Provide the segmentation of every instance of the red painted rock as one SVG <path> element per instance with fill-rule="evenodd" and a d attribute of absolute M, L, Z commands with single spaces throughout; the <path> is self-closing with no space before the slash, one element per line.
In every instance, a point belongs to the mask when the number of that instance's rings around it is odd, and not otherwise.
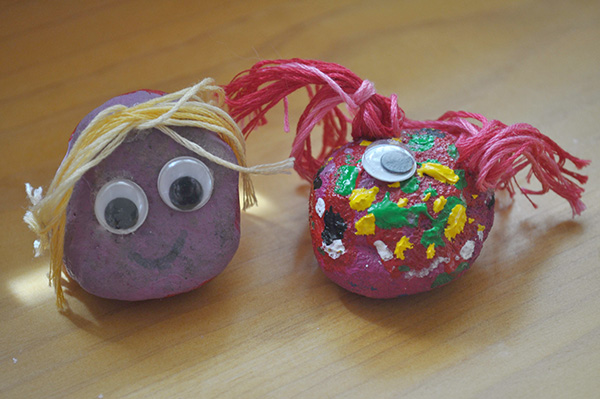
<path fill-rule="evenodd" d="M 374 85 L 339 64 L 297 58 L 288 60 L 263 60 L 236 76 L 225 88 L 230 115 L 244 126 L 245 135 L 266 122 L 265 115 L 278 101 L 284 101 L 284 112 L 288 110 L 286 97 L 306 87 L 310 98 L 298 121 L 291 154 L 295 159 L 295 168 L 301 177 L 314 181 L 310 199 L 310 226 L 314 249 L 319 264 L 327 276 L 346 289 L 369 297 L 386 298 L 418 293 L 446 284 L 464 273 L 477 258 L 493 223 L 494 189 L 507 189 L 511 196 L 515 194 L 513 179 L 517 173 L 530 166 L 527 181 L 534 176 L 541 184 L 541 190 L 519 188 L 524 195 L 543 194 L 551 190 L 568 200 L 575 216 L 585 209 L 581 197 L 587 177 L 565 167 L 568 160 L 579 170 L 590 163 L 568 153 L 534 127 L 525 123 L 508 125 L 472 112 L 448 111 L 435 120 L 418 121 L 408 118 L 398 104 L 396 95 L 386 97 L 376 93 Z M 313 154 L 312 130 L 320 123 L 323 133 L 319 150 Z M 355 142 L 348 144 L 348 132 Z M 373 143 L 359 140 L 378 140 Z"/>
<path fill-rule="evenodd" d="M 349 143 L 336 150 L 319 171 L 314 180 L 310 198 L 310 226 L 314 249 L 319 265 L 328 277 L 339 285 L 355 293 L 374 298 L 389 298 L 427 291 L 450 282 L 467 271 L 478 256 L 493 223 L 494 192 L 479 192 L 475 187 L 474 176 L 462 169 L 454 137 L 432 129 L 403 131 L 399 138 L 379 141 L 373 143 L 365 141 Z M 409 153 L 409 157 L 389 155 L 397 148 Z M 373 157 L 364 153 L 372 154 L 376 149 L 380 154 Z"/>

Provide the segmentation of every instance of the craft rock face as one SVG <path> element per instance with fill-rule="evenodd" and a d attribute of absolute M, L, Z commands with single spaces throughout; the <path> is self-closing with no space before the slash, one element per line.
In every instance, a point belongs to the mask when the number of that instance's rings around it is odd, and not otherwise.
<path fill-rule="evenodd" d="M 314 180 L 310 198 L 310 227 L 316 257 L 320 266 L 328 277 L 344 288 L 367 297 L 388 298 L 423 292 L 445 284 L 462 275 L 477 258 L 493 222 L 494 192 L 479 192 L 475 187 L 474 177 L 460 166 L 460 158 L 452 136 L 433 129 L 423 129 L 414 131 L 404 131 L 399 138 L 388 140 L 386 144 L 393 144 L 408 150 L 414 158 L 414 175 L 401 182 L 387 182 L 376 179 L 365 170 L 363 155 L 369 148 L 382 142 L 371 143 L 366 141 L 350 143 L 336 150 L 319 171 Z M 389 168 L 409 169 L 406 165 L 388 164 Z"/>
<path fill-rule="evenodd" d="M 76 183 L 68 206 L 64 248 L 64 260 L 67 272 L 88 292 L 102 297 L 126 300 L 140 300 L 165 297 L 192 290 L 218 275 L 230 261 L 238 247 L 240 234 L 239 221 L 238 172 L 214 164 L 181 146 L 157 130 L 129 133 L 127 140 L 98 165 L 91 169 Z M 231 162 L 237 162 L 233 151 L 214 133 L 196 128 L 176 128 L 177 132 L 212 153 Z M 153 92 L 140 91 L 115 98 L 92 112 L 79 124 L 71 140 L 71 145 L 95 115 L 108 106 L 116 104 L 131 106 L 161 95 Z M 159 185 L 167 190 L 163 200 L 159 193 Z M 173 160 L 185 156 L 183 166 Z M 115 181 L 120 183 L 113 187 L 108 184 Z M 124 235 L 122 230 L 135 230 Z"/>

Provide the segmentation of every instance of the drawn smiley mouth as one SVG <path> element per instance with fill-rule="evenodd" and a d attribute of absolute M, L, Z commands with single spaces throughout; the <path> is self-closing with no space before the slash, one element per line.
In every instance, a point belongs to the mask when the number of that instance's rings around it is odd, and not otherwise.
<path fill-rule="evenodd" d="M 170 268 L 173 262 L 180 254 L 185 244 L 187 236 L 187 231 L 183 230 L 180 234 L 167 254 L 161 257 L 153 259 L 147 259 L 137 252 L 134 252 L 129 255 L 130 259 L 146 269 L 163 270 Z"/>

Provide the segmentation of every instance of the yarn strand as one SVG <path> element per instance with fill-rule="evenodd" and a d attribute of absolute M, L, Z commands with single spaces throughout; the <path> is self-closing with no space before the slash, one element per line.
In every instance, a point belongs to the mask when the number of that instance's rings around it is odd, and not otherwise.
<path fill-rule="evenodd" d="M 308 89 L 310 101 L 299 120 L 290 156 L 296 158 L 295 169 L 304 179 L 310 179 L 332 149 L 347 141 L 348 124 L 352 125 L 352 135 L 356 140 L 358 132 L 371 131 L 374 137 L 383 138 L 399 134 L 400 121 L 404 118 L 404 113 L 397 105 L 391 110 L 392 100 L 375 94 L 375 88 L 371 82 L 363 80 L 342 66 L 335 64 L 311 60 L 292 59 L 259 62 L 250 69 L 237 75 L 225 88 L 226 100 L 231 116 L 243 126 L 242 131 L 246 136 L 257 127 L 266 123 L 266 113 L 290 94 L 302 88 Z M 322 152 L 315 158 L 311 155 L 310 135 L 315 126 L 319 123 L 323 123 Z M 338 107 L 345 103 L 350 118 Z M 285 108 L 287 121 L 287 105 Z M 392 115 L 396 116 L 392 122 Z"/>
<path fill-rule="evenodd" d="M 479 114 L 450 111 L 434 121 L 421 121 L 405 120 L 403 127 L 407 129 L 433 128 L 445 131 L 457 136 L 456 145 L 461 155 L 460 161 L 470 170 L 477 171 L 477 188 L 482 191 L 489 189 L 505 189 L 514 197 L 515 191 L 511 182 L 516 184 L 516 174 L 529 165 L 530 169 L 526 176 L 526 182 L 530 183 L 533 176 L 539 181 L 542 187 L 538 191 L 519 187 L 519 191 L 526 196 L 536 208 L 535 204 L 528 195 L 540 195 L 552 191 L 569 201 L 574 217 L 587 208 L 580 199 L 584 189 L 578 184 L 586 184 L 588 177 L 565 168 L 565 164 L 568 159 L 578 170 L 588 165 L 590 161 L 577 158 L 565 151 L 554 141 L 529 124 L 519 123 L 510 126 L 496 120 L 489 120 Z M 482 126 L 471 123 L 468 119 L 477 120 Z"/>
<path fill-rule="evenodd" d="M 376 94 L 372 83 L 359 77 L 340 65 L 313 60 L 291 59 L 259 62 L 248 70 L 239 74 L 225 87 L 226 101 L 233 118 L 239 122 L 246 121 L 242 131 L 246 135 L 266 122 L 266 113 L 290 94 L 304 87 L 308 91 L 309 101 L 298 122 L 291 153 L 296 160 L 295 169 L 301 177 L 311 181 L 325 160 L 335 148 L 348 142 L 347 127 L 352 126 L 351 138 L 370 140 L 399 137 L 401 130 L 429 128 L 441 130 L 456 137 L 456 145 L 460 154 L 460 162 L 477 176 L 477 186 L 480 191 L 506 189 L 512 197 L 516 193 L 515 186 L 527 197 L 553 191 L 567 200 L 572 208 L 573 216 L 580 214 L 585 208 L 581 197 L 588 177 L 566 168 L 565 163 L 569 160 L 577 170 L 589 165 L 590 161 L 580 159 L 568 153 L 533 126 L 519 122 L 510 126 L 496 120 L 490 120 L 476 113 L 449 111 L 436 120 L 417 121 L 406 118 L 394 94 L 389 98 Z M 514 175 L 529 167 L 526 177 L 528 184 L 533 176 L 541 183 L 541 189 L 535 190 L 519 187 Z M 311 133 L 318 123 L 323 125 L 322 150 L 317 156 L 312 155 Z M 347 105 L 349 117 L 338 107 L 343 102 Z M 286 103 L 284 108 L 286 124 L 288 119 Z"/>

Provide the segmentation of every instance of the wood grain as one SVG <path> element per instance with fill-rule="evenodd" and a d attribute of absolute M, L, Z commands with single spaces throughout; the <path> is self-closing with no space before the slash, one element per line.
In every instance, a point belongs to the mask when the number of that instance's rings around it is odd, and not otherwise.
<path fill-rule="evenodd" d="M 0 208 L 0 398 L 267 398 L 395 398 L 399 397 L 588 398 L 600 396 L 600 217 L 598 172 L 600 88 L 600 4 L 596 1 L 333 1 L 74 1 L 48 2 L 25 0 L 0 3 Z M 530 122 L 570 152 L 592 161 L 584 199 L 589 209 L 573 220 L 567 202 L 552 194 L 536 199 L 537 211 L 524 198 L 500 199 L 495 224 L 480 258 L 463 278 L 433 292 L 394 300 L 370 300 L 345 292 L 326 279 L 315 263 L 307 225 L 308 185 L 294 175 L 254 178 L 261 205 L 242 215 L 242 241 L 237 254 L 223 274 L 199 290 L 167 299 L 133 303 L 106 300 L 91 296 L 73 284 L 68 286 L 69 313 L 58 314 L 46 277 L 48 258 L 33 259 L 31 244 L 34 238 L 21 221 L 26 204 L 23 182 L 47 186 L 64 154 L 69 133 L 86 113 L 115 95 L 144 87 L 173 92 L 210 75 L 223 84 L 261 58 L 313 58 L 340 63 L 374 83 L 381 94 L 397 93 L 403 110 L 413 119 L 436 118 L 447 110 L 471 110 L 508 123 Z M 283 134 L 281 108 L 270 114 L 271 123 L 248 138 L 250 164 L 281 159 L 289 152 L 291 136 Z M 291 111 L 295 119 L 305 100 L 292 98 Z"/>

